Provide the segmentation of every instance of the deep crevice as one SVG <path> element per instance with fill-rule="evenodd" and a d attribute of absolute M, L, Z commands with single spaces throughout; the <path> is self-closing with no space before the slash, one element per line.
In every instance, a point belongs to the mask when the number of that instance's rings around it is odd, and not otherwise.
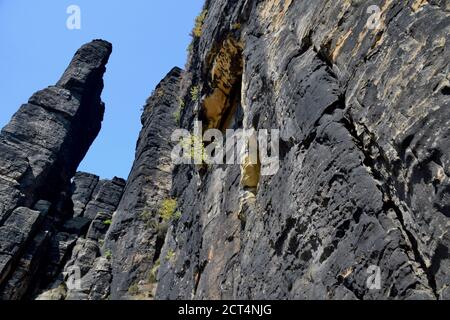
<path fill-rule="evenodd" d="M 437 292 L 435 279 L 433 273 L 427 266 L 420 252 L 417 240 L 407 227 L 403 217 L 402 211 L 395 203 L 392 199 L 391 192 L 387 186 L 392 185 L 391 178 L 386 179 L 381 172 L 377 169 L 377 165 L 380 165 L 388 169 L 388 173 L 392 171 L 389 165 L 383 162 L 383 157 L 381 148 L 374 142 L 373 138 L 370 139 L 371 146 L 376 147 L 380 154 L 375 160 L 368 153 L 360 136 L 358 136 L 355 125 L 349 115 L 348 115 L 342 119 L 342 122 L 354 140 L 355 144 L 361 152 L 364 157 L 363 162 L 364 165 L 370 168 L 370 172 L 374 179 L 380 182 L 378 187 L 383 196 L 384 201 L 383 206 L 383 211 L 387 213 L 390 208 L 394 211 L 403 231 L 406 236 L 406 240 L 410 244 L 409 249 L 413 253 L 415 261 L 418 263 L 423 270 L 427 278 L 429 286 L 430 286 L 437 300 L 439 296 Z"/>

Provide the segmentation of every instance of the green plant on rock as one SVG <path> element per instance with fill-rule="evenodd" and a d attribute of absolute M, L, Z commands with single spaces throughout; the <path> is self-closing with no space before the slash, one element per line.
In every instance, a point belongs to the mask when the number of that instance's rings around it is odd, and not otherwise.
<path fill-rule="evenodd" d="M 198 101 L 199 97 L 199 95 L 200 91 L 198 86 L 193 86 L 190 91 L 192 101 Z"/>
<path fill-rule="evenodd" d="M 185 101 L 182 99 L 184 98 L 178 97 L 179 109 L 182 110 L 184 109 L 185 105 Z"/>
<path fill-rule="evenodd" d="M 182 138 L 181 142 L 181 146 L 182 146 L 184 150 L 190 150 L 190 154 L 188 154 L 188 157 L 193 160 L 197 164 L 201 163 L 206 162 L 208 158 L 208 153 L 207 155 L 206 149 L 203 142 L 200 138 L 195 135 L 191 135 L 191 136 L 186 138 L 186 137 Z"/>
<path fill-rule="evenodd" d="M 195 20 L 195 24 L 192 33 L 193 36 L 198 38 L 202 35 L 204 22 L 208 12 L 207 10 L 203 10 L 196 18 Z"/>
<path fill-rule="evenodd" d="M 103 222 L 104 225 L 109 226 L 112 224 L 112 220 L 110 219 L 106 220 Z"/>
<path fill-rule="evenodd" d="M 156 283 L 157 281 L 157 276 L 160 266 L 160 259 L 158 259 L 153 266 L 149 273 L 148 278 L 148 282 L 151 283 Z"/>
<path fill-rule="evenodd" d="M 112 252 L 111 250 L 107 250 L 105 253 L 105 255 L 104 255 L 107 260 L 111 260 L 112 258 Z"/>
<path fill-rule="evenodd" d="M 180 126 L 181 113 L 183 110 L 185 106 L 185 101 L 180 97 L 178 97 L 178 104 L 179 106 L 177 110 L 173 114 L 173 116 L 178 126 L 179 124 Z"/>
<path fill-rule="evenodd" d="M 175 260 L 176 254 L 174 250 L 173 249 L 169 249 L 169 250 L 166 255 L 166 260 L 170 262 L 173 262 Z"/>
<path fill-rule="evenodd" d="M 232 23 L 231 29 L 233 30 L 237 30 L 241 29 L 241 24 L 239 23 L 234 23 L 233 25 Z"/>
<path fill-rule="evenodd" d="M 137 284 L 133 284 L 133 285 L 129 287 L 128 292 L 130 295 L 134 296 L 139 294 L 139 288 Z"/>
<path fill-rule="evenodd" d="M 181 219 L 182 215 L 181 211 L 176 211 L 174 215 L 174 221 L 177 221 Z"/>
<path fill-rule="evenodd" d="M 181 114 L 180 110 L 178 110 L 173 113 L 173 117 L 177 125 L 180 125 Z"/>
<path fill-rule="evenodd" d="M 149 210 L 145 209 L 145 211 L 144 209 L 140 216 L 141 219 L 145 221 L 149 220 L 151 218 L 151 214 Z"/>
<path fill-rule="evenodd" d="M 171 220 L 174 217 L 175 211 L 177 207 L 177 200 L 175 199 L 166 199 L 162 201 L 159 211 L 159 214 L 163 222 L 167 222 Z"/>

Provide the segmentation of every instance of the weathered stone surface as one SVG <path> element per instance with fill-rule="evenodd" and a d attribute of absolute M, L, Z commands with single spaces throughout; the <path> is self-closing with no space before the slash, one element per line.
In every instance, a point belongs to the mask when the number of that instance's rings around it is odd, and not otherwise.
<path fill-rule="evenodd" d="M 92 195 L 99 181 L 99 177 L 91 174 L 82 172 L 77 172 L 73 180 L 72 187 L 72 199 L 74 207 L 74 216 L 83 216 L 86 206 L 92 197 Z"/>
<path fill-rule="evenodd" d="M 81 276 L 84 276 L 92 267 L 96 259 L 96 258 L 100 256 L 100 249 L 96 241 L 83 239 L 79 239 L 73 251 L 71 260 L 66 264 L 65 269 L 66 271 L 70 268 L 75 265 L 79 268 L 81 272 Z"/>
<path fill-rule="evenodd" d="M 110 296 L 110 286 L 112 278 L 111 270 L 111 264 L 110 260 L 104 257 L 99 257 L 95 262 L 92 269 L 82 278 L 82 290 L 88 294 L 88 300 L 107 300 Z"/>
<path fill-rule="evenodd" d="M 41 290 L 36 290 L 36 299 L 41 300 L 103 300 L 109 296 L 111 279 L 110 254 L 102 249 L 105 236 L 110 226 L 113 213 L 116 209 L 122 194 L 125 181 L 119 178 L 98 181 L 98 177 L 85 173 L 77 173 L 72 184 L 73 218 L 65 222 L 51 242 L 51 248 L 49 256 L 49 265 L 45 268 L 47 281 Z M 94 220 L 84 215 L 88 212 L 98 212 Z M 74 286 L 79 282 L 79 287 Z M 78 208 L 78 212 L 74 211 Z"/>
<path fill-rule="evenodd" d="M 242 125 L 246 129 L 280 129 L 282 138 L 280 145 L 280 169 L 274 176 L 261 176 L 255 193 L 249 192 L 241 182 L 240 166 L 210 167 L 206 170 L 185 166 L 174 170 L 173 193 L 178 199 L 182 218 L 170 227 L 161 256 L 157 297 L 163 299 L 448 299 L 449 275 L 449 139 L 449 44 L 450 18 L 448 5 L 438 1 L 322 1 L 220 1 L 206 1 L 207 14 L 200 38 L 195 39 L 186 75 L 191 87 L 198 87 L 203 101 L 188 101 L 181 119 L 183 127 L 190 128 L 194 119 L 202 119 L 205 126 L 222 128 L 220 119 L 209 117 L 223 99 L 210 102 L 222 79 L 239 92 L 244 115 Z M 368 5 L 380 5 L 381 23 L 378 29 L 368 29 Z M 381 282 L 378 290 L 371 290 L 367 285 L 370 270 L 380 270 Z M 241 55 L 227 49 L 230 38 L 243 45 Z M 229 73 L 242 74 L 242 83 L 227 81 L 232 78 Z M 234 101 L 233 88 L 226 89 L 227 99 Z M 239 60 L 245 61 L 240 72 L 233 66 L 240 65 Z"/>
<path fill-rule="evenodd" d="M 0 134 L 0 295 L 6 299 L 20 299 L 27 293 L 35 275 L 42 275 L 41 266 L 47 262 L 48 249 L 54 247 L 47 244 L 48 238 L 52 244 L 55 232 L 63 222 L 73 214 L 67 200 L 67 187 L 77 168 L 100 129 L 105 107 L 100 98 L 103 87 L 103 77 L 112 47 L 107 41 L 95 40 L 79 49 L 60 81 L 56 85 L 35 93 L 16 113 Z M 38 211 L 30 210 L 34 207 Z"/>
<path fill-rule="evenodd" d="M 28 104 L 23 105 L 1 132 L 0 140 L 2 148 L 2 170 L 1 175 L 7 186 L 16 183 L 15 187 L 23 196 L 12 202 L 2 201 L 5 207 L 0 212 L 0 221 L 10 213 L 7 212 L 18 205 L 29 206 L 39 199 L 55 200 L 55 191 L 59 191 L 75 173 L 76 169 L 99 131 L 103 117 L 104 106 L 99 98 L 104 85 L 102 78 L 111 50 L 111 45 L 103 41 L 95 41 L 84 46 L 79 50 L 69 66 L 58 86 L 45 89 L 33 95 Z M 80 79 L 76 82 L 70 81 L 70 74 L 77 74 Z"/>
<path fill-rule="evenodd" d="M 43 217 L 39 212 L 23 207 L 19 207 L 7 218 L 5 222 L 0 228 L 0 254 L 2 263 L 0 265 L 0 283 L 3 287 L 5 279 L 6 280 L 11 272 L 21 272 L 20 270 L 21 266 L 16 267 L 22 253 L 35 234 L 42 221 Z"/>
<path fill-rule="evenodd" d="M 87 233 L 87 237 L 88 239 L 97 240 L 103 240 L 112 222 L 112 214 L 103 212 L 100 212 L 92 222 Z"/>
<path fill-rule="evenodd" d="M 112 215 L 119 203 L 122 196 L 122 193 L 125 186 L 125 180 L 116 177 L 112 180 L 101 180 L 97 185 L 93 192 L 91 200 L 87 204 L 83 216 L 92 220 L 100 213 L 104 213 Z"/>
<path fill-rule="evenodd" d="M 67 291 L 65 287 L 62 285 L 48 291 L 44 292 L 38 296 L 35 300 L 46 301 L 58 301 L 65 300 L 66 294 L 67 296 Z"/>
<path fill-rule="evenodd" d="M 49 250 L 48 255 L 48 260 L 49 264 L 46 270 L 49 278 L 54 277 L 57 273 L 61 267 L 63 262 L 66 261 L 76 243 L 78 235 L 74 234 L 70 234 L 65 232 L 58 232 L 52 239 Z"/>
<path fill-rule="evenodd" d="M 34 277 L 38 271 L 41 264 L 45 256 L 45 251 L 48 245 L 48 238 L 49 240 L 48 232 L 42 231 L 32 241 L 31 245 L 26 250 L 26 251 L 15 268 L 15 272 L 3 289 L 2 292 L 1 300 L 19 300 L 25 296 Z"/>
<path fill-rule="evenodd" d="M 203 20 L 197 25 L 186 72 L 175 67 L 160 84 L 145 105 L 135 161 L 127 183 L 123 179 L 101 180 L 95 175 L 79 173 L 69 182 L 100 126 L 103 108 L 100 98 L 104 68 L 111 49 L 109 44 L 98 40 L 81 48 L 57 85 L 34 94 L 0 133 L 0 296 L 9 300 L 37 294 L 38 299 L 75 300 L 152 299 L 157 284 L 157 299 L 450 299 L 450 169 L 450 97 L 450 36 L 450 7 L 447 1 L 393 0 L 353 1 L 303 0 L 206 0 Z M 195 120 L 201 120 L 204 128 L 227 129 L 280 129 L 280 169 L 272 175 L 263 175 L 263 164 L 209 165 L 173 165 L 170 158 L 172 132 L 178 125 L 191 130 Z M 380 24 L 370 29 L 371 16 L 366 11 L 371 4 L 380 6 Z M 79 287 L 73 286 L 74 273 L 80 277 Z M 369 282 L 379 271 L 380 281 Z M 177 211 L 161 213 L 169 207 Z M 31 284 L 38 275 L 41 281 Z"/>
<path fill-rule="evenodd" d="M 89 218 L 81 217 L 75 217 L 71 219 L 67 221 L 66 221 L 62 227 L 62 230 L 70 234 L 80 235 L 86 233 L 90 225 L 91 221 Z"/>
<path fill-rule="evenodd" d="M 137 146 L 135 161 L 125 189 L 123 197 L 113 218 L 113 223 L 107 237 L 105 245 L 112 253 L 112 268 L 113 276 L 111 288 L 111 299 L 132 298 L 137 292 L 131 293 L 130 287 L 136 287 L 139 281 L 147 281 L 149 272 L 158 258 L 164 237 L 158 237 L 162 224 L 159 214 L 159 208 L 162 201 L 170 196 L 172 164 L 170 155 L 172 147 L 170 137 L 176 126 L 174 114 L 178 107 L 177 93 L 181 74 L 181 70 L 175 67 L 156 88 L 154 95 L 148 99 L 142 118 L 142 129 Z"/>

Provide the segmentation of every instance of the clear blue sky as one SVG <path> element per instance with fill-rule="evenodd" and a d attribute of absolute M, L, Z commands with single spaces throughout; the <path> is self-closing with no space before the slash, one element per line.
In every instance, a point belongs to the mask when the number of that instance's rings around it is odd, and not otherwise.
<path fill-rule="evenodd" d="M 23 0 L 0 0 L 0 127 L 4 126 L 21 104 L 25 103 L 34 92 L 56 83 L 78 48 L 83 44 L 97 38 L 108 40 L 113 44 L 113 51 L 105 77 L 105 87 L 102 98 L 106 105 L 106 112 L 102 130 L 79 169 L 97 174 L 104 178 L 116 176 L 127 178 L 134 158 L 136 141 L 141 127 L 140 120 L 141 108 L 156 85 L 174 66 L 184 67 L 186 56 L 186 49 L 191 39 L 189 35 L 194 23 L 195 16 L 201 11 L 204 0 L 131 0 L 125 1 L 103 0 L 41 0 L 37 1 Z M 66 29 L 67 7 L 74 4 L 81 8 L 81 30 L 70 30 Z"/>

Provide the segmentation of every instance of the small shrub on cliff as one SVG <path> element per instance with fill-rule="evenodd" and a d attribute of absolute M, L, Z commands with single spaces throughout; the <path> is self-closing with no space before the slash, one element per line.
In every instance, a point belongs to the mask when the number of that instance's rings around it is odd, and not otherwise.
<path fill-rule="evenodd" d="M 112 220 L 109 219 L 109 220 L 104 221 L 103 224 L 107 226 L 110 226 L 112 224 Z"/>
<path fill-rule="evenodd" d="M 181 113 L 181 112 L 182 111 L 178 110 L 173 113 L 173 117 L 177 125 L 180 125 Z"/>
<path fill-rule="evenodd" d="M 199 95 L 200 91 L 198 86 L 193 86 L 191 89 L 190 94 L 191 92 L 191 97 L 192 101 L 198 101 L 199 97 Z"/>
<path fill-rule="evenodd" d="M 180 110 L 183 110 L 185 106 L 185 101 L 180 97 L 178 97 L 179 107 Z"/>
<path fill-rule="evenodd" d="M 112 254 L 111 250 L 107 250 L 105 253 L 105 257 L 107 260 L 111 260 L 112 258 Z"/>
<path fill-rule="evenodd" d="M 160 264 L 160 259 L 158 259 L 155 263 L 151 270 L 150 271 L 148 277 L 148 282 L 151 283 L 156 283 L 157 281 L 157 275 L 159 270 Z"/>
<path fill-rule="evenodd" d="M 191 135 L 191 136 L 187 138 L 183 138 L 181 142 L 182 147 L 186 150 L 190 150 L 190 154 L 188 154 L 189 158 L 193 160 L 194 160 L 195 163 L 201 163 L 206 162 L 208 158 L 208 153 L 207 155 L 206 149 L 201 139 L 194 135 Z"/>
<path fill-rule="evenodd" d="M 204 21 L 206 17 L 208 12 L 207 10 L 203 10 L 196 18 L 195 20 L 195 24 L 194 28 L 192 32 L 193 36 L 198 38 L 202 35 L 203 29 Z"/>
<path fill-rule="evenodd" d="M 140 218 L 145 221 L 146 221 L 152 218 L 152 214 L 151 214 L 150 210 L 146 209 L 145 208 L 141 214 L 140 213 Z"/>
<path fill-rule="evenodd" d="M 177 221 L 181 219 L 182 215 L 181 211 L 177 211 L 174 215 L 174 221 Z"/>
<path fill-rule="evenodd" d="M 178 97 L 178 101 L 179 107 L 173 114 L 173 116 L 178 126 L 179 124 L 180 126 L 181 113 L 183 110 L 185 106 L 185 101 L 180 97 Z"/>
<path fill-rule="evenodd" d="M 172 249 L 171 249 L 167 252 L 166 259 L 167 261 L 172 262 L 173 262 L 176 256 L 176 254 L 174 250 Z"/>
<path fill-rule="evenodd" d="M 174 216 L 177 205 L 177 200 L 173 199 L 166 199 L 164 200 L 163 200 L 161 205 L 160 207 L 159 214 L 163 221 L 163 222 L 167 222 L 171 220 Z"/>
<path fill-rule="evenodd" d="M 129 287 L 128 292 L 130 295 L 134 296 L 138 294 L 139 294 L 139 288 L 137 284 L 133 284 L 133 285 Z"/>
<path fill-rule="evenodd" d="M 237 30 L 241 29 L 241 24 L 239 23 L 235 23 L 231 26 L 232 30 Z"/>

